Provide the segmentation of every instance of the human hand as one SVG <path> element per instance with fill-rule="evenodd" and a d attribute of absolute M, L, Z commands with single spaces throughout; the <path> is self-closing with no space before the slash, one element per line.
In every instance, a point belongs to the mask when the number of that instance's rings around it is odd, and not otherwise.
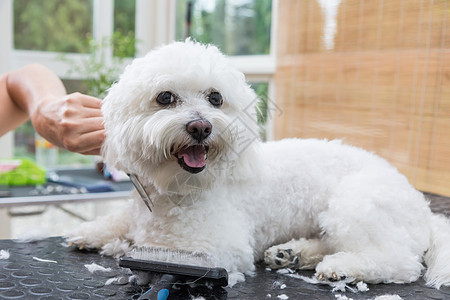
<path fill-rule="evenodd" d="M 61 97 L 46 97 L 42 99 L 34 112 L 31 116 L 31 120 L 37 133 L 53 144 L 73 152 L 84 154 L 98 155 L 105 138 L 105 132 L 103 124 L 103 117 L 100 109 L 102 102 L 100 99 L 79 93 L 74 93 Z"/>

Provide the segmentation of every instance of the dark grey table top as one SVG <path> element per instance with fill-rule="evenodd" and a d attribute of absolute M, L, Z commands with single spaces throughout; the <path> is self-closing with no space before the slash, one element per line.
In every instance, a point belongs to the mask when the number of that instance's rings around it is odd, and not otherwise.
<path fill-rule="evenodd" d="M 0 240 L 0 250 L 8 250 L 11 256 L 7 259 L 0 260 L 0 299 L 136 299 L 148 288 L 129 282 L 130 271 L 119 267 L 116 260 L 110 257 L 104 257 L 94 252 L 79 251 L 64 246 L 62 237 L 55 237 L 35 242 L 23 243 L 12 240 Z M 176 290 L 172 290 L 169 299 L 194 299 L 199 296 L 208 299 L 336 299 L 338 294 L 353 299 L 373 299 L 378 296 L 385 295 L 397 295 L 404 299 L 450 299 L 450 287 L 443 287 L 439 290 L 427 287 L 422 278 L 411 284 L 390 284 L 368 285 L 369 291 L 354 293 L 348 290 L 344 292 L 332 292 L 332 287 L 325 285 L 317 285 L 308 283 L 303 280 L 268 270 L 262 264 L 258 264 L 255 276 L 247 276 L 245 282 L 237 284 L 231 288 L 218 288 L 210 289 L 204 286 L 191 287 L 183 286 Z M 430 196 L 432 210 L 450 214 L 450 198 Z M 85 266 L 91 262 L 112 270 L 104 272 L 97 271 L 92 274 Z M 301 271 L 300 275 L 311 277 L 313 272 Z M 107 281 L 113 281 L 108 286 Z M 38 261 L 43 259 L 48 261 Z"/>

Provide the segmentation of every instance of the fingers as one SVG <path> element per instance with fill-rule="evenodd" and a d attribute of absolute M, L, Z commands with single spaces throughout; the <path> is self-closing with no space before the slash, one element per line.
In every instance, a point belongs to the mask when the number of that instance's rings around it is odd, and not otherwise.
<path fill-rule="evenodd" d="M 100 109 L 96 109 L 84 107 L 83 106 L 75 107 L 64 106 L 61 110 L 60 115 L 61 115 L 61 119 L 70 120 L 78 120 L 90 118 L 102 117 L 102 113 Z"/>
<path fill-rule="evenodd" d="M 79 127 L 79 132 L 83 134 L 84 134 L 95 131 L 104 130 L 104 128 L 103 121 L 104 121 L 103 117 L 94 117 L 92 118 L 88 118 L 84 120 L 82 121 L 84 121 Z"/>
<path fill-rule="evenodd" d="M 100 109 L 102 104 L 102 100 L 98 98 L 91 96 L 83 94 L 76 92 L 78 93 L 74 93 L 67 96 L 68 99 L 72 99 L 80 103 L 82 106 L 96 109 Z"/>
<path fill-rule="evenodd" d="M 97 117 L 102 116 L 101 108 L 102 102 L 100 99 L 90 96 L 78 93 L 74 93 L 76 94 L 71 94 L 65 97 L 64 101 L 64 105 L 61 106 L 61 112 L 62 117 L 67 118 L 80 118 Z"/>
<path fill-rule="evenodd" d="M 65 119 L 60 123 L 62 137 L 67 137 L 65 138 L 88 134 L 89 133 L 104 130 L 103 121 L 103 117 L 95 117 L 93 118 L 67 119 Z"/>
<path fill-rule="evenodd" d="M 72 152 L 77 152 L 83 154 L 95 154 L 93 155 L 99 154 L 102 145 L 105 139 L 105 130 L 101 129 L 103 130 L 91 131 L 81 134 L 74 135 L 64 139 L 64 148 Z"/>
<path fill-rule="evenodd" d="M 98 154 L 105 138 L 105 134 L 101 109 L 102 100 L 94 97 L 78 93 L 74 93 L 61 98 L 49 97 L 43 99 L 39 108 L 32 118 L 33 124 L 40 135 L 47 139 L 55 145 L 62 147 L 70 151 L 85 154 Z"/>
<path fill-rule="evenodd" d="M 101 148 L 98 148 L 84 152 L 80 152 L 80 154 L 87 155 L 100 155 L 101 153 Z"/>
<path fill-rule="evenodd" d="M 81 142 L 80 142 L 83 147 L 83 150 L 80 150 L 79 153 L 89 155 L 100 155 L 101 145 L 103 144 L 105 137 L 105 132 L 106 131 L 102 130 L 101 131 L 91 132 L 82 136 L 81 138 Z"/>
<path fill-rule="evenodd" d="M 82 153 L 90 151 L 94 149 L 100 148 L 105 138 L 105 131 L 103 125 L 103 117 L 93 117 L 95 118 L 75 119 L 65 119 L 60 123 L 61 131 L 61 138 L 63 141 L 64 148 L 70 151 Z"/>

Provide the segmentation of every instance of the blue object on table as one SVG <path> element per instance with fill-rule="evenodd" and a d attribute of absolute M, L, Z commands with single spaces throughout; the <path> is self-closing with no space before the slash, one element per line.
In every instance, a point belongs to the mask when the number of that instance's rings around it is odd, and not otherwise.
<path fill-rule="evenodd" d="M 81 188 L 85 188 L 87 192 L 92 193 L 109 192 L 114 191 L 114 187 L 113 187 L 112 183 L 105 180 L 92 180 L 91 178 L 87 178 L 80 176 L 60 175 L 53 173 L 52 175 L 47 177 L 48 182 L 50 182 L 62 185 L 69 186 L 81 189 Z"/>
<path fill-rule="evenodd" d="M 177 276 L 170 274 L 164 274 L 155 286 L 154 286 L 148 291 L 139 297 L 139 300 L 167 300 L 167 299 L 169 295 L 169 290 L 171 287 L 176 281 L 177 280 Z"/>

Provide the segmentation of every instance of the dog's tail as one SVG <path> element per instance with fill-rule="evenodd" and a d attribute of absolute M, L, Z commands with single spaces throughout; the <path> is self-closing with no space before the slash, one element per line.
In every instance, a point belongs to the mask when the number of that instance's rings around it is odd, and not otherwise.
<path fill-rule="evenodd" d="M 430 247 L 425 255 L 425 262 L 428 267 L 425 276 L 427 285 L 432 286 L 438 289 L 443 285 L 450 286 L 450 220 L 442 215 L 433 215 L 431 218 L 431 242 Z"/>

